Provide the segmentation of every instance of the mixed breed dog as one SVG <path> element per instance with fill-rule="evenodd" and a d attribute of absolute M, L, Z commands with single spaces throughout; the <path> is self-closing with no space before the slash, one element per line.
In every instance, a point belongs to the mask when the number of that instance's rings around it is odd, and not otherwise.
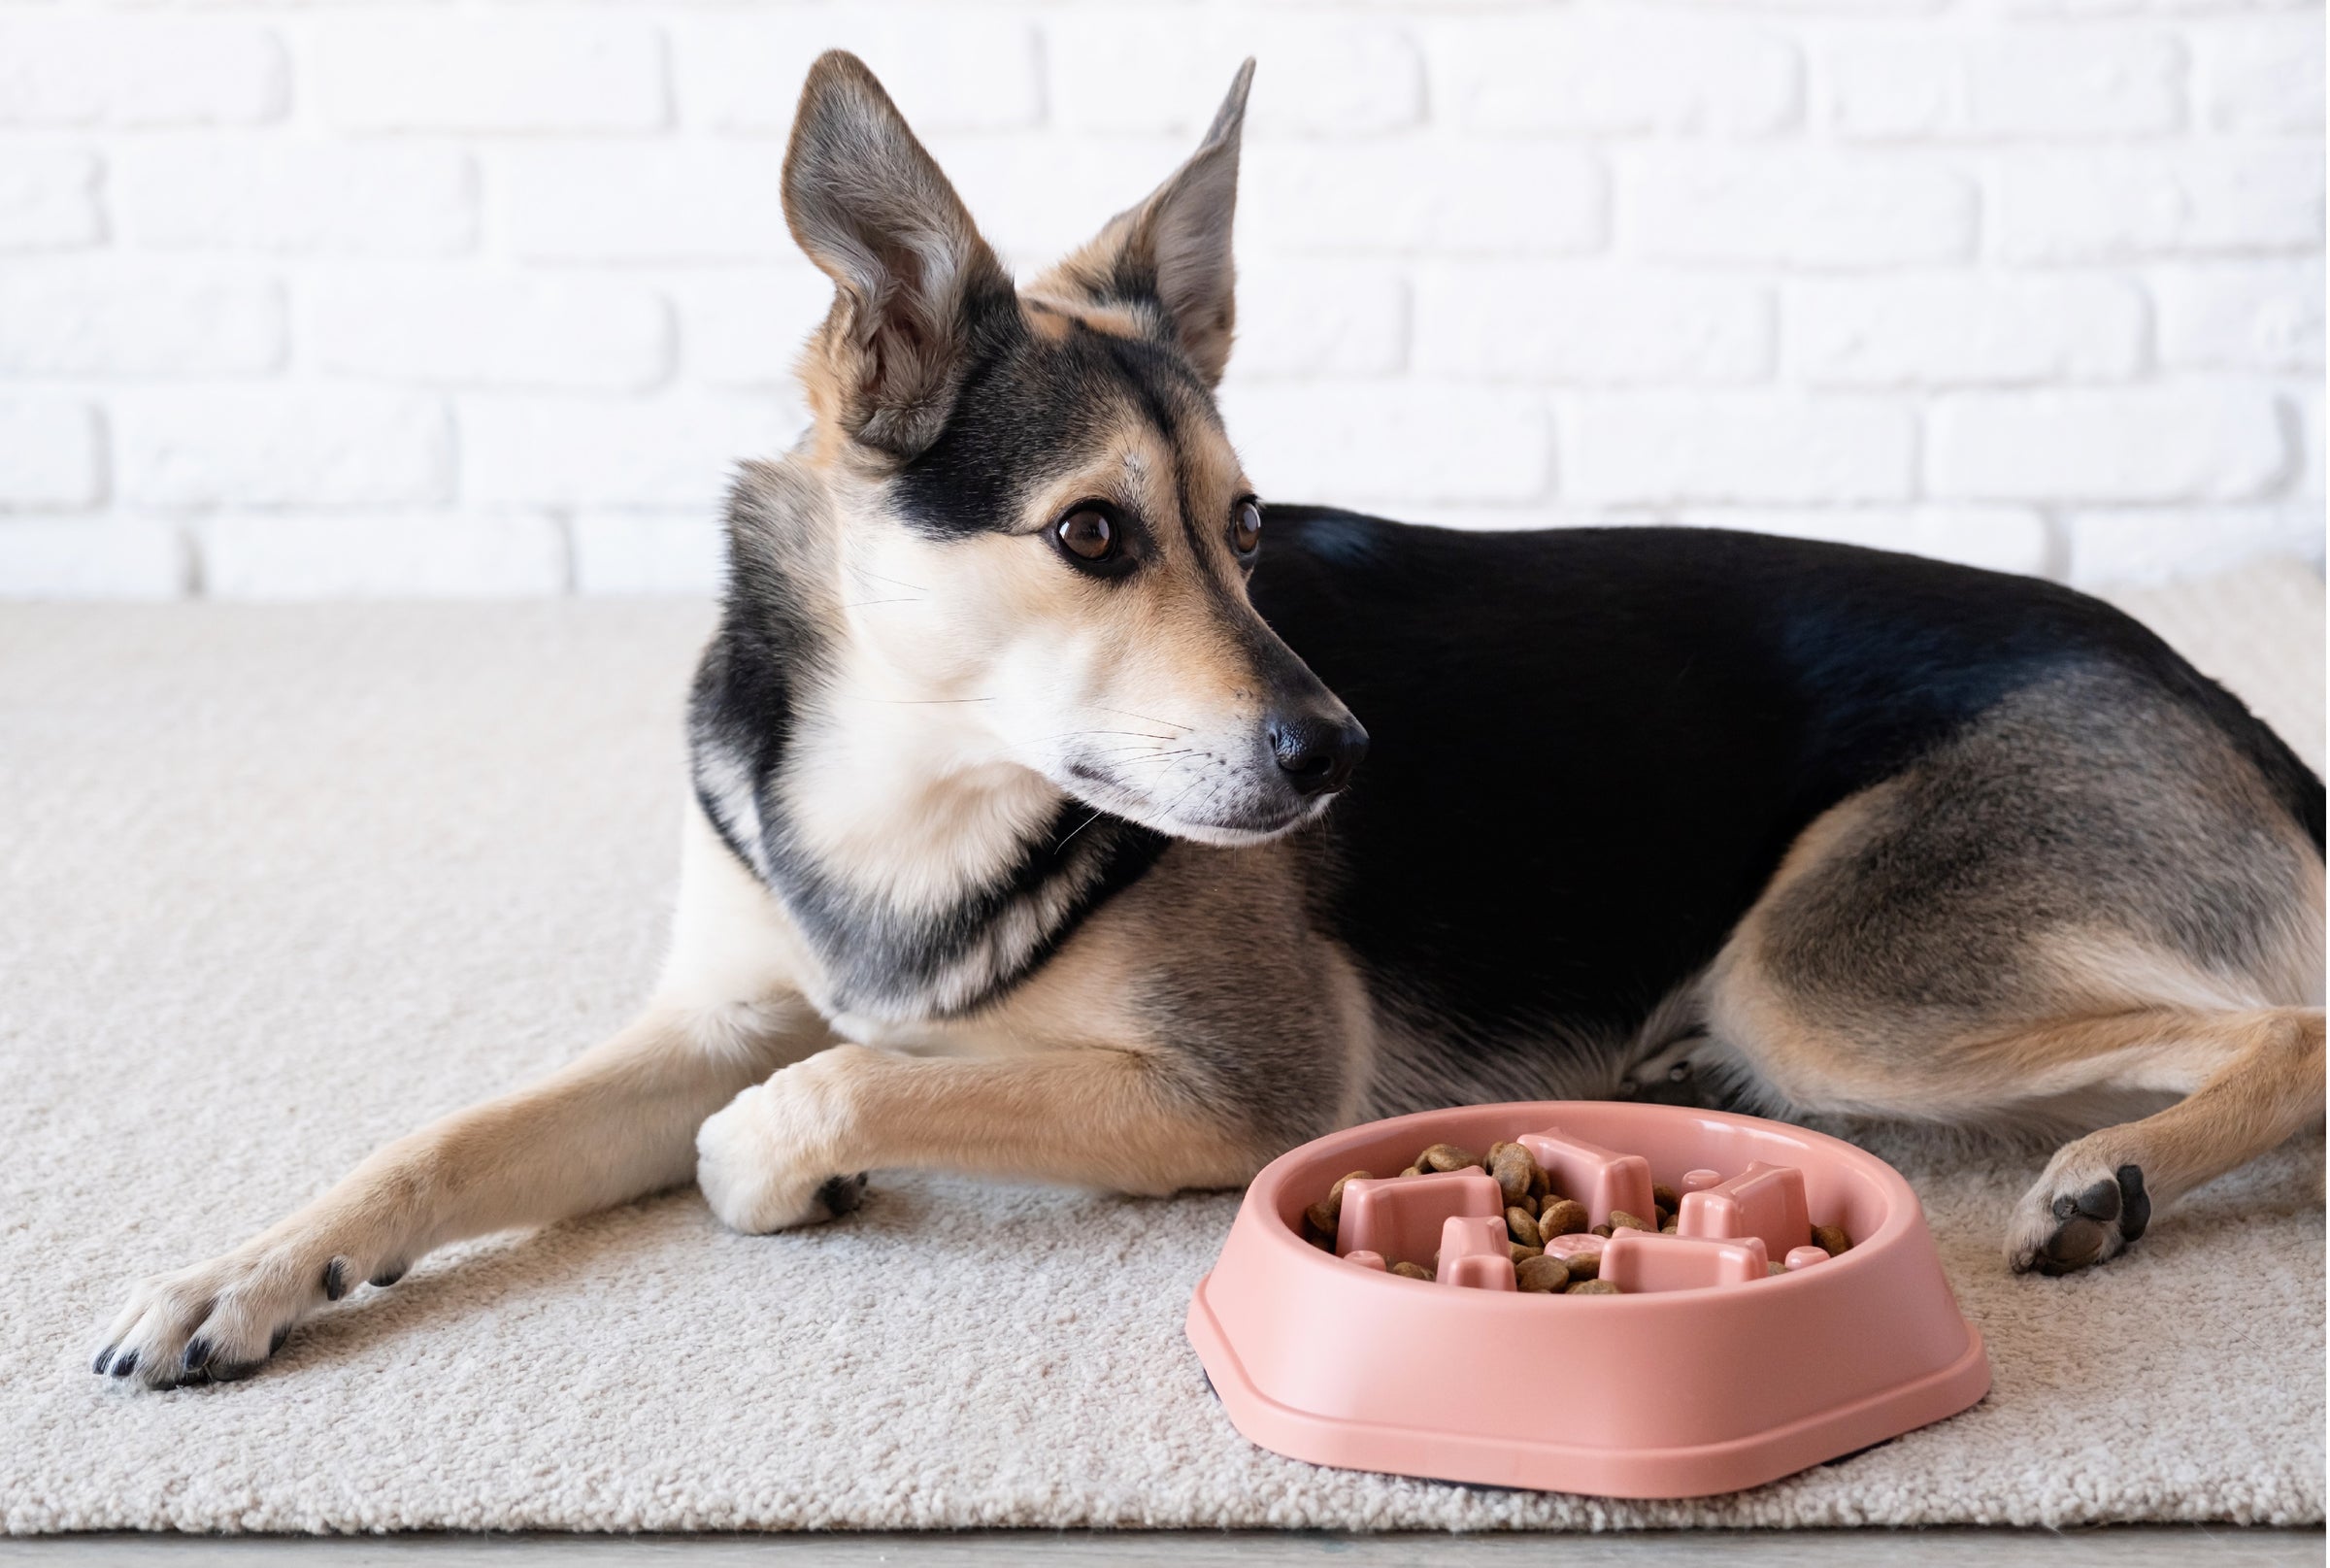
<path fill-rule="evenodd" d="M 581 1214 L 694 1179 L 726 1223 L 768 1233 L 848 1212 L 873 1168 L 934 1167 L 1150 1193 L 1239 1184 L 1287 1147 L 1357 1120 L 1459 1102 L 1637 1095 L 1758 1111 L 2019 1126 L 2066 1139 L 2005 1223 L 2011 1267 L 2052 1274 L 2103 1263 L 2139 1239 L 2152 1211 L 2322 1118 L 2324 787 L 2269 728 L 2134 620 L 2065 587 L 1878 551 L 1714 531 L 1596 528 L 1485 536 L 1259 499 L 1215 406 L 1233 333 L 1232 220 L 1248 62 L 1193 157 L 1066 261 L 1018 287 L 871 73 L 836 52 L 811 71 L 783 168 L 790 230 L 836 289 L 801 364 L 815 424 L 782 460 L 746 463 L 732 490 L 726 607 L 691 690 L 692 792 L 670 957 L 633 1023 L 549 1079 L 387 1145 L 310 1205 L 225 1255 L 143 1282 L 105 1336 L 95 1370 L 152 1387 L 248 1376 L 307 1313 L 457 1238 Z"/>

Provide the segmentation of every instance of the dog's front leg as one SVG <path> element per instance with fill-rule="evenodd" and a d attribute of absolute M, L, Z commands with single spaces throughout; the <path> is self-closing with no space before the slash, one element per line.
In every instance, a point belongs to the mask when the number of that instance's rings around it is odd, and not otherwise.
<path fill-rule="evenodd" d="M 818 1220 L 854 1201 L 857 1177 L 871 1168 L 915 1167 L 1075 1184 L 1144 1194 L 1243 1184 L 1276 1151 L 1268 1140 L 1197 1093 L 1196 1085 L 1154 1053 L 1108 1048 L 1063 1049 L 1004 1057 L 916 1058 L 851 1044 L 822 1051 L 744 1090 L 698 1134 L 698 1181 L 716 1215 L 739 1231 L 762 1233 Z"/>
<path fill-rule="evenodd" d="M 536 1085 L 464 1110 L 379 1150 L 318 1198 L 231 1252 L 140 1283 L 114 1322 L 95 1360 L 96 1370 L 160 1387 L 186 1381 L 232 1381 L 258 1366 L 305 1315 L 361 1284 L 392 1284 L 421 1254 L 455 1240 L 583 1214 L 688 1181 L 695 1162 L 694 1134 L 703 1118 L 782 1061 L 830 1038 L 804 1006 L 797 1003 L 711 1012 L 658 1008 Z"/>

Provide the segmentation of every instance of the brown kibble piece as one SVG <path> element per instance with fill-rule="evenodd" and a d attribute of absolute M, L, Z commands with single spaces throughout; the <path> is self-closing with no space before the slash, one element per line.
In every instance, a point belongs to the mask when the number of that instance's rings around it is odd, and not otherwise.
<path fill-rule="evenodd" d="M 1569 1295 L 1616 1295 L 1622 1293 L 1617 1286 L 1606 1281 L 1596 1278 L 1571 1284 L 1565 1293 Z"/>
<path fill-rule="evenodd" d="M 1315 1235 L 1334 1237 L 1338 1228 L 1338 1218 L 1332 1207 L 1325 1202 L 1312 1204 L 1305 1210 L 1304 1218 L 1307 1226 Z"/>
<path fill-rule="evenodd" d="M 1540 1213 L 1541 1206 L 1538 1197 L 1525 1193 L 1520 1198 L 1517 1205 L 1534 1218 Z"/>
<path fill-rule="evenodd" d="M 1599 1272 L 1600 1254 L 1596 1252 L 1581 1252 L 1562 1258 L 1573 1282 L 1595 1279 Z"/>
<path fill-rule="evenodd" d="M 1544 1255 L 1542 1248 L 1524 1246 L 1516 1242 L 1509 1242 L 1509 1252 L 1514 1262 L 1517 1265 L 1528 1257 Z"/>
<path fill-rule="evenodd" d="M 1614 1226 L 1608 1222 L 1592 1226 L 1589 1233 L 1607 1239 L 1614 1233 Z"/>
<path fill-rule="evenodd" d="M 1530 1192 L 1537 1162 L 1527 1150 L 1516 1144 L 1501 1144 L 1492 1149 L 1487 1170 L 1498 1181 L 1507 1206 L 1515 1206 Z"/>
<path fill-rule="evenodd" d="M 1413 1165 L 1402 1170 L 1399 1174 L 1403 1177 L 1414 1177 L 1423 1174 L 1422 1168 Z"/>
<path fill-rule="evenodd" d="M 1388 1272 L 1404 1278 L 1429 1282 L 1434 1279 L 1433 1273 L 1415 1263 L 1407 1261 L 1399 1261 L 1390 1265 Z"/>
<path fill-rule="evenodd" d="M 1660 1226 L 1660 1234 L 1678 1234 L 1678 1222 L 1670 1218 Z"/>
<path fill-rule="evenodd" d="M 1482 1165 L 1481 1158 L 1451 1145 L 1443 1143 L 1432 1146 L 1419 1154 L 1416 1164 L 1436 1172 L 1447 1173 Z"/>
<path fill-rule="evenodd" d="M 1347 1184 L 1353 1180 L 1373 1180 L 1372 1174 L 1366 1171 L 1353 1171 L 1338 1179 L 1329 1189 L 1325 1202 L 1329 1214 L 1339 1219 L 1342 1199 Z"/>
<path fill-rule="evenodd" d="M 1551 1194 L 1551 1184 L 1549 1176 L 1541 1166 L 1533 1173 L 1531 1189 L 1532 1194 L 1542 1201 Z"/>
<path fill-rule="evenodd" d="M 1508 1208 L 1505 1216 L 1507 1226 L 1512 1240 L 1525 1246 L 1542 1249 L 1543 1239 L 1535 1218 L 1519 1207 Z"/>
<path fill-rule="evenodd" d="M 1540 1255 L 1526 1259 L 1515 1266 L 1516 1289 L 1526 1293 L 1557 1292 L 1566 1288 L 1570 1281 L 1569 1271 L 1560 1259 Z"/>
<path fill-rule="evenodd" d="M 1628 1227 L 1648 1231 L 1657 1229 L 1655 1225 L 1627 1211 L 1613 1209 L 1610 1214 L 1609 1223 L 1614 1230 L 1619 1227 Z"/>
<path fill-rule="evenodd" d="M 1673 1207 L 1661 1205 L 1655 1208 L 1653 1217 L 1658 1226 L 1663 1230 L 1670 1227 L 1678 1218 L 1677 1211 Z"/>
<path fill-rule="evenodd" d="M 1840 1225 L 1815 1225 L 1811 1228 L 1812 1243 L 1820 1247 L 1833 1257 L 1848 1250 L 1851 1243 Z"/>
<path fill-rule="evenodd" d="M 1671 1212 L 1679 1210 L 1679 1197 L 1675 1189 L 1663 1184 L 1655 1184 L 1653 1188 L 1654 1203 L 1657 1207 Z"/>
<path fill-rule="evenodd" d="M 1552 1236 L 1581 1233 L 1587 1229 L 1588 1212 L 1582 1204 L 1569 1199 L 1552 1199 L 1542 1205 L 1537 1218 L 1541 1238 Z"/>
<path fill-rule="evenodd" d="M 1783 1263 L 1773 1261 L 1767 1261 L 1767 1277 L 1784 1275 L 1787 1271 Z"/>

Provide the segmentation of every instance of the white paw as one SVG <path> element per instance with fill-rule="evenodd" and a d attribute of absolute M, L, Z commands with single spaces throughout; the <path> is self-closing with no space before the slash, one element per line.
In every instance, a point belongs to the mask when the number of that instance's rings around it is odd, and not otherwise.
<path fill-rule="evenodd" d="M 747 1089 L 702 1124 L 697 1137 L 699 1184 L 715 1214 L 733 1229 L 759 1235 L 827 1219 L 855 1209 L 866 1182 L 849 1148 L 854 1122 L 851 1086 L 867 1061 L 881 1054 L 863 1046 L 846 1045 L 821 1051 Z"/>
<path fill-rule="evenodd" d="M 184 1269 L 149 1278 L 133 1287 L 127 1306 L 116 1316 L 91 1364 L 94 1372 L 136 1385 L 164 1388 L 192 1384 L 234 1382 L 247 1377 L 279 1349 L 300 1318 L 363 1283 L 391 1284 L 404 1273 L 403 1260 L 367 1255 L 361 1247 L 335 1244 L 329 1235 L 261 1238 L 231 1253 Z"/>

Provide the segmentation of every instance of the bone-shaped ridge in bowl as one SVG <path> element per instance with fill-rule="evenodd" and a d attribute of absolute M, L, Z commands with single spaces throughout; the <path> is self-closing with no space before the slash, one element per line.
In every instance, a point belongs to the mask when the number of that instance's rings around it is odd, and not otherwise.
<path fill-rule="evenodd" d="M 1461 1481 L 1638 1497 L 1686 1497 L 1760 1484 L 1964 1410 L 1989 1386 L 1981 1341 L 1958 1312 L 1915 1195 L 1896 1171 L 1866 1151 L 1805 1128 L 1729 1114 L 1627 1102 L 1534 1102 L 1420 1113 L 1333 1133 L 1280 1157 L 1251 1183 L 1217 1264 L 1193 1294 L 1187 1331 L 1235 1425 L 1264 1448 L 1315 1462 Z M 1303 1240 L 1301 1213 L 1348 1171 L 1397 1172 L 1433 1143 L 1480 1151 L 1498 1141 L 1519 1142 L 1599 1225 L 1614 1212 L 1649 1218 L 1654 1183 L 1680 1192 L 1673 1235 L 1620 1227 L 1608 1239 L 1561 1240 L 1599 1249 L 1600 1274 L 1621 1292 L 1589 1296 L 1516 1292 L 1497 1182 L 1479 1169 L 1347 1183 L 1335 1253 Z M 1853 1245 L 1836 1257 L 1805 1244 L 1812 1221 L 1841 1225 Z M 1385 1260 L 1424 1264 L 1430 1282 L 1386 1273 Z"/>

